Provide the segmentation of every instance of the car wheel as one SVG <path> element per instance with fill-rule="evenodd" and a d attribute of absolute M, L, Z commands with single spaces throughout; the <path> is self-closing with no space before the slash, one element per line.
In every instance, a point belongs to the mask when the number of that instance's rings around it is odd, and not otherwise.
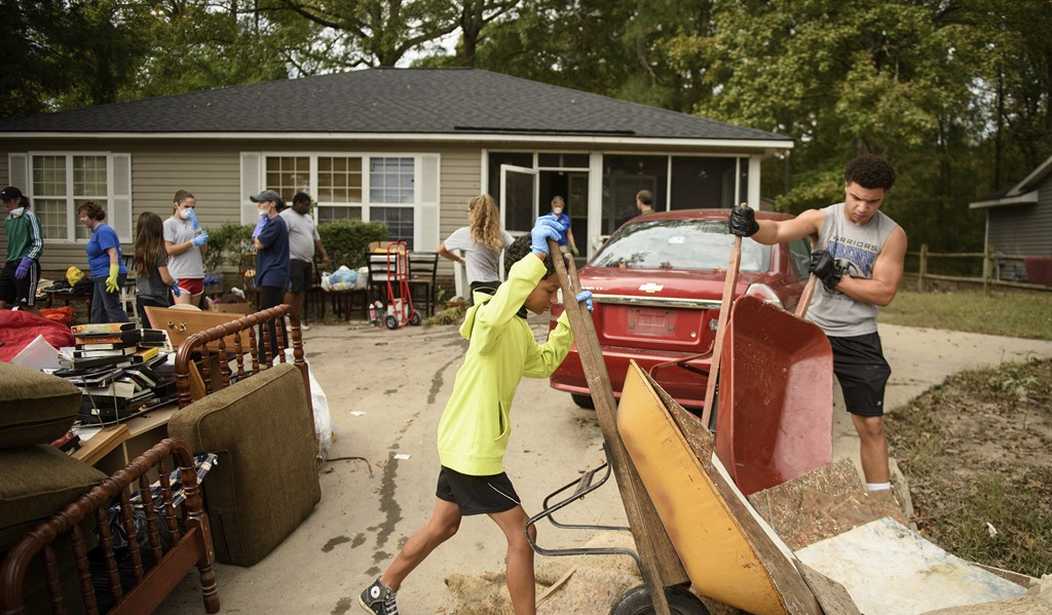
<path fill-rule="evenodd" d="M 584 409 L 589 409 L 594 410 L 594 403 L 590 395 L 571 394 L 572 399 L 577 406 Z"/>
<path fill-rule="evenodd" d="M 648 587 L 641 585 L 627 591 L 611 611 L 611 615 L 650 615 L 655 613 Z M 665 593 L 670 607 L 670 612 L 674 615 L 709 615 L 709 612 L 700 599 L 683 586 L 673 586 L 665 589 Z"/>

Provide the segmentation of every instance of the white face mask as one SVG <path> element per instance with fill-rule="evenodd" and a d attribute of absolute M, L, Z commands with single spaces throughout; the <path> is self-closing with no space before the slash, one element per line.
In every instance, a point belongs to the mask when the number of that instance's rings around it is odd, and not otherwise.
<path fill-rule="evenodd" d="M 560 207 L 556 207 L 552 209 L 552 210 L 555 215 L 561 215 L 564 209 Z"/>
<path fill-rule="evenodd" d="M 189 219 L 190 215 L 188 208 L 180 208 L 178 214 L 180 218 L 180 219 L 185 220 Z"/>

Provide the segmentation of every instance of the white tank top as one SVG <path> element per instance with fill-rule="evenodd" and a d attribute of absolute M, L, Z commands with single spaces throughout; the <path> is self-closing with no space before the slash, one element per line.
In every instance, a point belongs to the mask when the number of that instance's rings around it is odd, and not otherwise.
<path fill-rule="evenodd" d="M 887 239 L 898 225 L 889 217 L 879 210 L 865 225 L 858 225 L 845 216 L 844 203 L 838 203 L 822 209 L 824 218 L 816 249 L 828 250 L 839 264 L 846 269 L 846 275 L 857 278 L 871 279 L 875 262 Z M 820 326 L 829 337 L 850 337 L 870 334 L 877 331 L 877 306 L 857 301 L 838 291 L 829 291 L 819 282 L 806 317 Z"/>

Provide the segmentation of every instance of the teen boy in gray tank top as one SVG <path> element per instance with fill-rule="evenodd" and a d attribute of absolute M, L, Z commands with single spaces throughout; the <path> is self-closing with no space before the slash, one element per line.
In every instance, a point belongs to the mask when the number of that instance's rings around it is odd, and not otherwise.
<path fill-rule="evenodd" d="M 895 174 L 889 164 L 877 156 L 862 156 L 850 162 L 845 169 L 845 201 L 820 209 L 806 211 L 790 221 L 756 220 L 753 211 L 746 207 L 733 210 L 729 224 L 730 232 L 766 244 L 775 244 L 810 237 L 816 241 L 809 270 L 821 281 L 807 315 L 827 334 L 833 352 L 835 373 L 843 391 L 846 405 L 860 439 L 860 455 L 868 489 L 873 492 L 890 490 L 887 447 L 883 431 L 883 397 L 890 370 L 884 356 L 876 325 L 877 308 L 891 303 L 901 279 L 907 241 L 904 230 L 879 210 L 894 182 Z"/>

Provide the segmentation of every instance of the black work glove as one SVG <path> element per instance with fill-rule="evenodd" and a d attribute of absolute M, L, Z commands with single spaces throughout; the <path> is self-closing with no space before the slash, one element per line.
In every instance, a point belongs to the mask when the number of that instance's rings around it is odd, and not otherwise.
<path fill-rule="evenodd" d="M 839 283 L 843 275 L 843 270 L 836 262 L 832 255 L 827 250 L 818 250 L 811 253 L 810 264 L 809 271 L 819 279 L 828 290 L 833 291 Z"/>
<path fill-rule="evenodd" d="M 729 218 L 728 227 L 731 234 L 743 237 L 749 237 L 755 234 L 759 230 L 759 226 L 755 219 L 755 211 L 746 205 L 732 208 L 731 214 Z"/>

